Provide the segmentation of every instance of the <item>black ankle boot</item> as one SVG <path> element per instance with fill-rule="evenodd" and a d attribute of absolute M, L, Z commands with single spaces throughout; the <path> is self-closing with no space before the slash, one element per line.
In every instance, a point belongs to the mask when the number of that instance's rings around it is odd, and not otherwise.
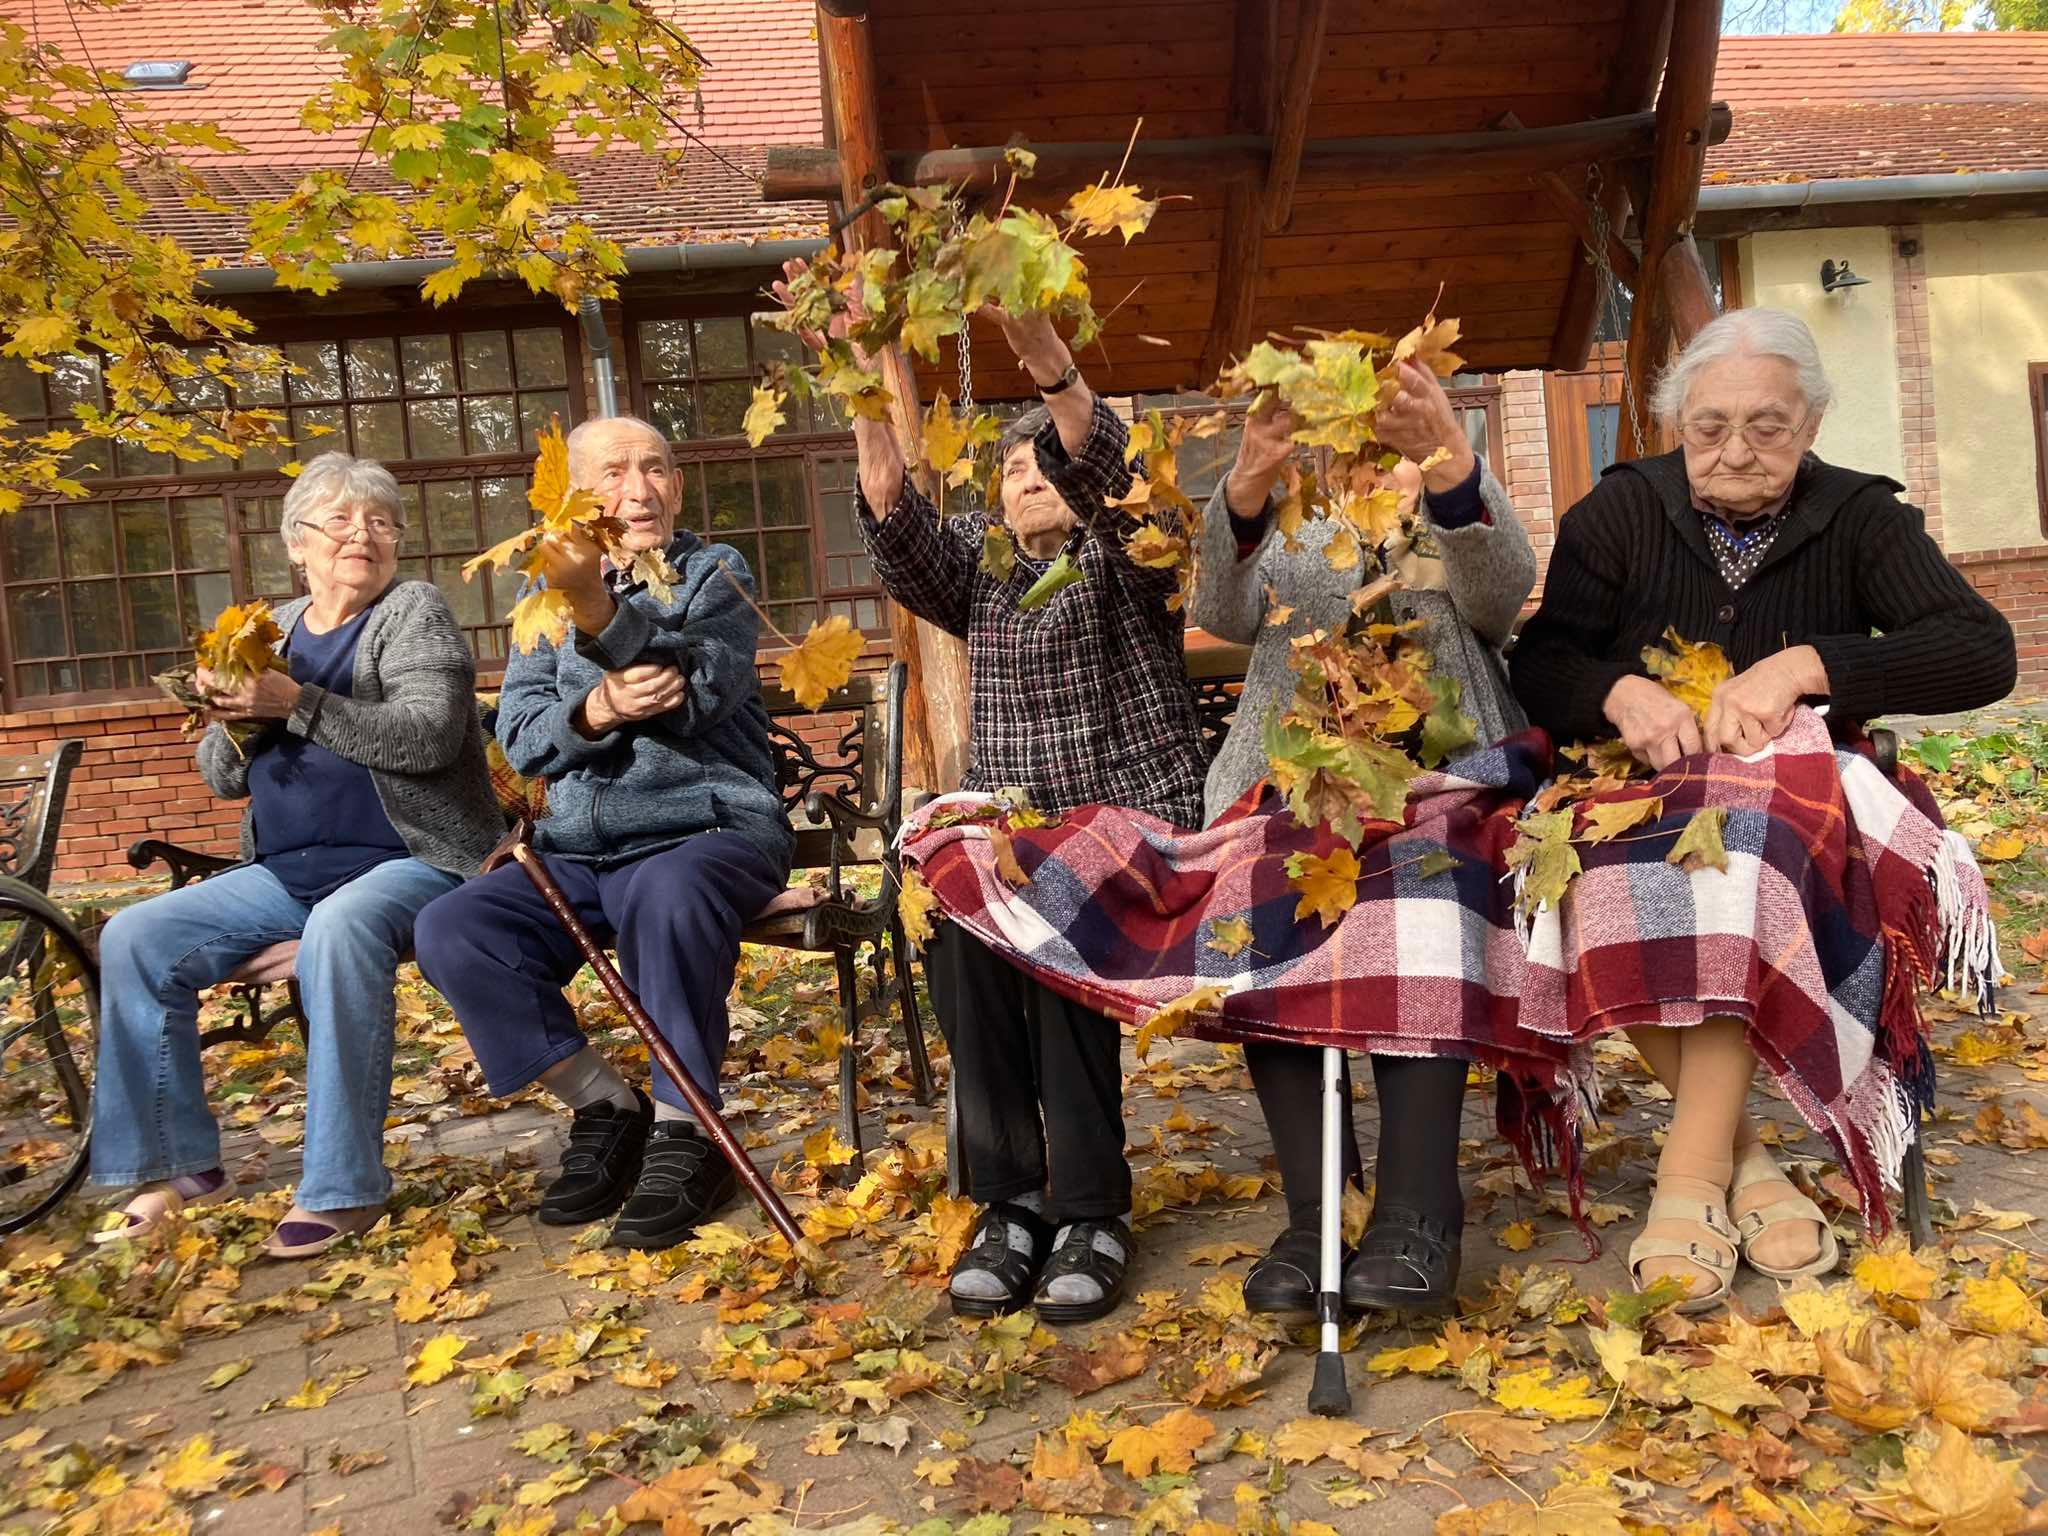
<path fill-rule="evenodd" d="M 1321 1257 L 1321 1237 L 1315 1229 L 1291 1226 L 1280 1232 L 1267 1252 L 1248 1272 L 1242 1289 L 1246 1311 L 1294 1322 L 1311 1320 L 1315 1317 Z"/>
<path fill-rule="evenodd" d="M 1461 1262 L 1462 1206 L 1447 1220 L 1407 1207 L 1377 1208 L 1343 1277 L 1343 1298 L 1348 1307 L 1393 1310 L 1442 1310 L 1453 1304 Z"/>

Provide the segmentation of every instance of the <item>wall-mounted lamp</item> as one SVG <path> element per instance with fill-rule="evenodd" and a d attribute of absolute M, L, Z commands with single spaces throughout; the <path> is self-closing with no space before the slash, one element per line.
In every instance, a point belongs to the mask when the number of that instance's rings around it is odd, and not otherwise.
<path fill-rule="evenodd" d="M 1820 282 L 1824 293 L 1833 293 L 1856 286 L 1867 285 L 1869 280 L 1853 273 L 1847 261 L 1824 260 L 1820 270 Z"/>

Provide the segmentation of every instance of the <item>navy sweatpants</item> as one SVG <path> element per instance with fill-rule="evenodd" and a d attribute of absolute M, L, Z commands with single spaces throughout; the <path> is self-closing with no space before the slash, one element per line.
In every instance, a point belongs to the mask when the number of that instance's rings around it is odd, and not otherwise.
<path fill-rule="evenodd" d="M 726 1002 L 738 960 L 742 927 L 783 888 L 787 873 L 737 832 L 710 831 L 629 864 L 603 869 L 555 854 L 541 856 L 576 914 L 601 942 L 615 942 L 619 970 L 699 1087 L 720 1105 L 719 1070 L 731 1033 Z M 416 918 L 415 956 L 424 976 L 452 1005 L 493 1093 L 508 1096 L 587 1043 L 561 990 L 584 961 L 521 867 L 509 863 L 434 900 Z M 684 1108 L 682 1094 L 657 1065 L 652 1094 L 663 1103 Z"/>

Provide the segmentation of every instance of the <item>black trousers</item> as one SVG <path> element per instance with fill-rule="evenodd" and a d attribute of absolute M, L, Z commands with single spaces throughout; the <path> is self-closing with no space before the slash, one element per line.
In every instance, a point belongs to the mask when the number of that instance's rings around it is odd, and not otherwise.
<path fill-rule="evenodd" d="M 983 1205 L 1047 1189 L 1045 1217 L 1055 1223 L 1120 1216 L 1131 1208 L 1131 1174 L 1124 1150 L 1120 1032 L 1116 1023 L 1046 988 L 952 923 L 942 923 L 926 951 L 926 972 L 935 1012 L 951 1053 L 964 1193 Z"/>

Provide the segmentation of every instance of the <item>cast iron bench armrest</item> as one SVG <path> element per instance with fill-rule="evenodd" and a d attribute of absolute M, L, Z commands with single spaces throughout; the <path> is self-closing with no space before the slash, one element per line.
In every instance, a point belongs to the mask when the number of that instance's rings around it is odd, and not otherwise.
<path fill-rule="evenodd" d="M 144 838 L 132 843 L 127 852 L 127 861 L 138 871 L 146 871 L 154 864 L 161 862 L 170 870 L 172 890 L 238 866 L 243 861 L 238 857 L 229 857 L 205 853 L 157 838 Z"/>

